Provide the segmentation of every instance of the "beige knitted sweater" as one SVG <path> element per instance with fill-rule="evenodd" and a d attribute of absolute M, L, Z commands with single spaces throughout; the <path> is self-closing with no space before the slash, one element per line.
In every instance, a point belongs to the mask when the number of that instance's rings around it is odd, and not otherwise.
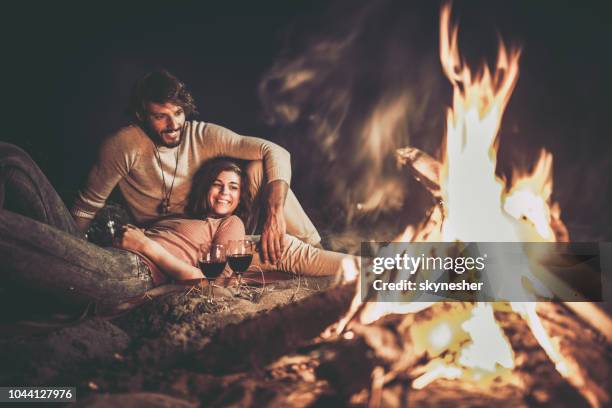
<path fill-rule="evenodd" d="M 226 156 L 246 160 L 263 160 L 266 181 L 285 180 L 289 185 L 291 176 L 290 155 L 285 149 L 271 142 L 259 138 L 243 136 L 223 127 L 210 123 L 191 121 L 185 124 L 184 138 L 181 144 L 176 148 L 159 147 L 161 165 L 156 155 L 154 143 L 139 126 L 133 125 L 121 129 L 106 140 L 101 147 L 98 159 L 90 173 L 85 187 L 79 194 L 72 209 L 72 215 L 92 219 L 98 210 L 102 208 L 113 189 L 118 185 L 120 190 L 137 222 L 143 223 L 160 217 L 157 210 L 162 198 L 162 180 L 165 179 L 166 191 L 170 189 L 174 172 L 176 167 L 176 175 L 170 199 L 170 213 L 183 214 L 193 175 L 204 161 L 215 157 Z M 178 167 L 176 164 L 176 155 L 178 151 Z"/>

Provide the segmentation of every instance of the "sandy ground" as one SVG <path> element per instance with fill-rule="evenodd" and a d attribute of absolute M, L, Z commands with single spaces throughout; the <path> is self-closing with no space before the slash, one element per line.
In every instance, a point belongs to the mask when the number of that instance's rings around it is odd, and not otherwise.
<path fill-rule="evenodd" d="M 25 385 L 77 385 L 77 398 L 88 406 L 122 405 L 181 406 L 178 401 L 167 402 L 165 396 L 146 392 L 171 386 L 182 367 L 173 366 L 171 377 L 163 377 L 164 367 L 172 366 L 177 357 L 195 353 L 210 342 L 211 336 L 228 325 L 238 323 L 255 315 L 306 297 L 333 284 L 330 278 L 302 278 L 268 284 L 264 287 L 250 287 L 237 296 L 234 290 L 216 288 L 214 304 L 209 303 L 206 290 L 185 290 L 164 295 L 148 301 L 144 304 L 117 317 L 110 318 L 92 317 L 68 326 L 33 330 L 28 326 L 5 327 L 0 342 L 0 384 Z M 135 395 L 121 402 L 112 401 L 102 395 L 128 392 Z"/>

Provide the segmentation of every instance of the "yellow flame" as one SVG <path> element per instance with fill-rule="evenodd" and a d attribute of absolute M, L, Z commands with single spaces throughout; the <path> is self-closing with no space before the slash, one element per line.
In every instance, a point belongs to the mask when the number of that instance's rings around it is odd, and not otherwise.
<path fill-rule="evenodd" d="M 458 361 L 462 366 L 479 368 L 491 372 L 495 372 L 497 368 L 497 364 L 507 368 L 514 368 L 514 357 L 513 352 L 505 336 L 496 322 L 493 314 L 493 310 L 490 304 L 480 303 L 473 308 L 471 318 L 463 323 L 462 328 L 471 335 L 471 343 L 462 350 Z"/>
<path fill-rule="evenodd" d="M 513 310 L 521 315 L 526 321 L 537 341 L 555 365 L 558 372 L 563 376 L 567 378 L 570 374 L 568 366 L 566 362 L 561 355 L 558 349 L 558 345 L 553 342 L 546 332 L 540 319 L 536 311 L 536 303 L 530 302 L 512 302 L 511 305 Z"/>
<path fill-rule="evenodd" d="M 538 235 L 525 236 L 521 237 L 523 241 L 545 240 L 550 242 L 555 241 L 555 234 L 551 227 L 551 218 L 554 214 L 550 204 L 552 191 L 552 154 L 542 150 L 533 171 L 529 173 L 522 173 L 516 170 L 512 177 L 513 183 L 506 195 L 505 193 L 503 210 L 514 218 L 523 222 L 528 222 L 536 231 Z"/>
<path fill-rule="evenodd" d="M 445 210 L 445 217 L 442 231 L 443 241 L 518 241 L 516 226 L 502 209 L 503 181 L 495 175 L 496 162 L 496 140 L 502 116 L 518 77 L 519 50 L 506 51 L 505 46 L 500 42 L 497 67 L 493 75 L 486 66 L 475 76 L 460 58 L 457 42 L 458 27 L 450 25 L 450 5 L 446 5 L 441 11 L 440 57 L 444 71 L 453 86 L 453 106 L 447 112 L 447 130 L 446 143 L 441 172 L 441 187 Z"/>

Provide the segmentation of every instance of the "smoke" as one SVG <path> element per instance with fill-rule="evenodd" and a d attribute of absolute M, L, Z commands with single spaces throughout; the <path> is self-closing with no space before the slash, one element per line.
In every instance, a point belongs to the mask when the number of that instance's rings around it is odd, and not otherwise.
<path fill-rule="evenodd" d="M 443 133 L 443 102 L 440 95 L 444 84 L 437 56 L 438 4 L 416 7 L 403 1 L 379 1 L 366 3 L 346 2 L 336 3 L 315 34 L 302 34 L 296 39 L 290 39 L 286 48 L 261 81 L 259 91 L 267 123 L 279 129 L 283 142 L 291 148 L 298 183 L 309 186 L 303 200 L 316 200 L 315 207 L 339 210 L 347 224 L 356 216 L 375 216 L 402 208 L 410 195 L 407 172 L 397 167 L 395 149 L 409 145 L 416 146 L 434 154 Z"/>

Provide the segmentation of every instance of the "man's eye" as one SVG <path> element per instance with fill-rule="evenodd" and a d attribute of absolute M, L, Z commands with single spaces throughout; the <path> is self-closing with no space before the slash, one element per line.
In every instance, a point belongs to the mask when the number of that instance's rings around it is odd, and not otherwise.
<path fill-rule="evenodd" d="M 184 111 L 183 113 L 183 110 L 180 110 L 176 112 L 175 115 L 176 116 L 178 117 L 179 116 L 183 115 Z"/>

